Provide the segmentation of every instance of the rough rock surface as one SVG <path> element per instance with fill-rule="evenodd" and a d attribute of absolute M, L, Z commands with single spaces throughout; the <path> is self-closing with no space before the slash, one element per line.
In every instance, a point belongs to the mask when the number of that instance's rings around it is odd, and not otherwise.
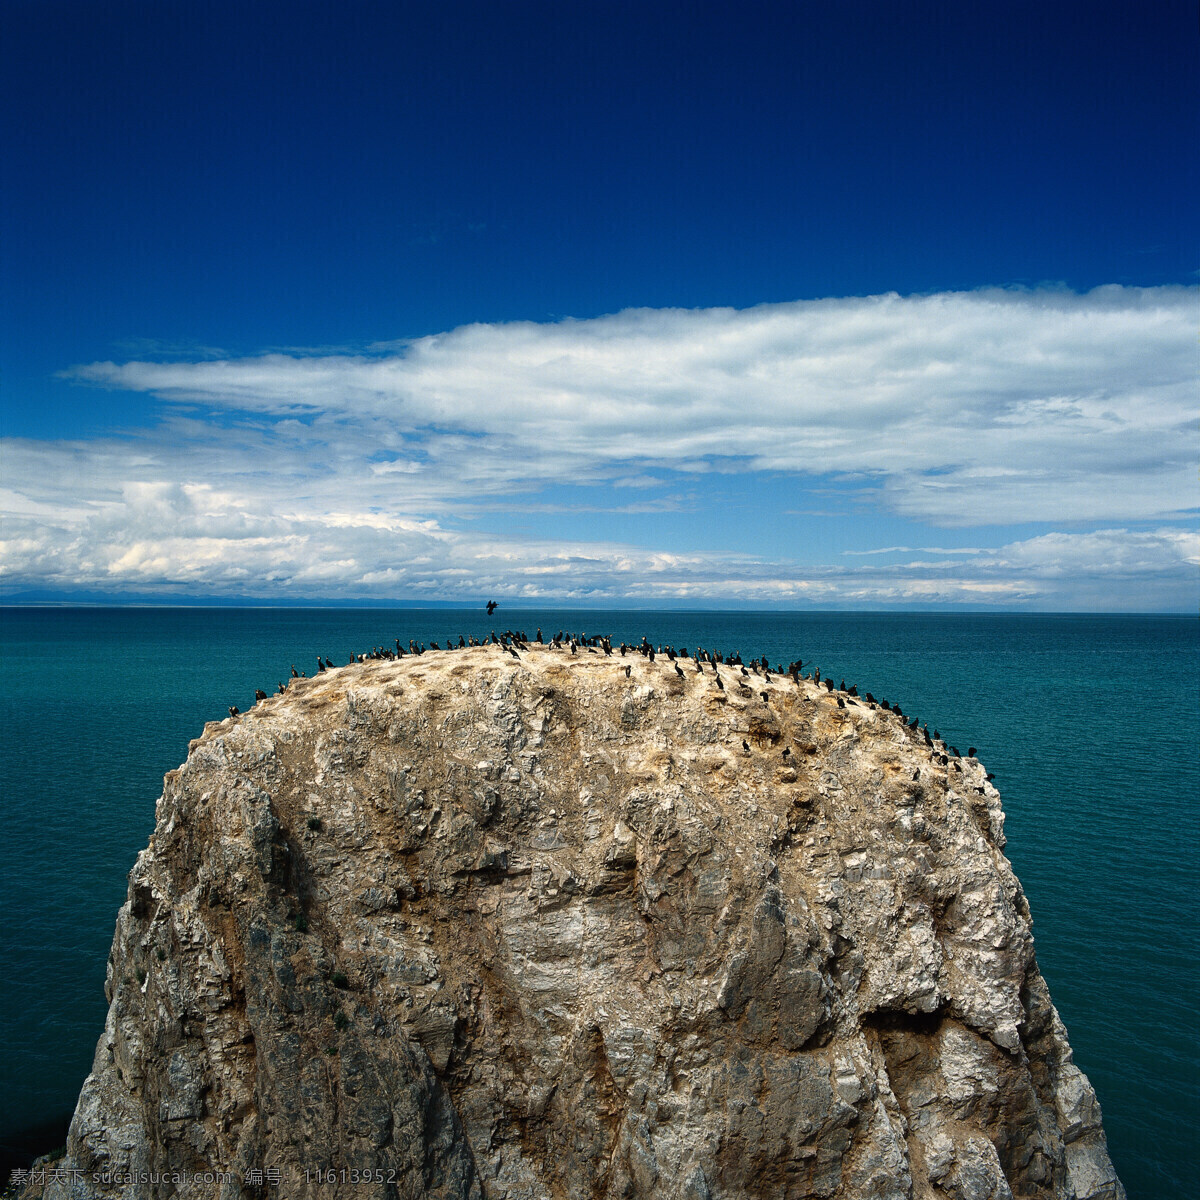
<path fill-rule="evenodd" d="M 354 665 L 301 681 L 240 717 L 208 725 L 181 768 L 167 775 L 154 835 L 132 872 L 109 963 L 109 1017 L 71 1127 L 66 1166 L 83 1174 L 50 1182 L 46 1196 L 579 1198 L 664 1196 L 700 1200 L 764 1197 L 1117 1200 L 1125 1195 L 1110 1164 L 1094 1092 L 1078 1068 L 1035 962 L 1027 902 L 1004 854 L 1000 799 L 976 759 L 940 761 L 893 713 L 806 681 L 721 667 L 722 692 L 707 668 L 536 646 L 518 658 L 494 646 Z M 143 1172 L 143 1183 L 96 1182 L 112 1172 Z M 231 1173 L 221 1185 L 190 1177 L 217 1168 Z"/>

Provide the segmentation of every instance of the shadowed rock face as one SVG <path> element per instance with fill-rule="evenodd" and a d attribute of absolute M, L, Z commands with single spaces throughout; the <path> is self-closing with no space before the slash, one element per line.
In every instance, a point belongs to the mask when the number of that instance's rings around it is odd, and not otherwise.
<path fill-rule="evenodd" d="M 1094 1092 L 1077 1067 L 1034 959 L 1028 905 L 1004 855 L 1000 799 L 974 759 L 941 766 L 894 714 L 786 679 L 678 675 L 670 663 L 532 648 L 518 660 L 492 646 L 330 670 L 205 731 L 166 782 L 150 847 L 139 856 L 116 930 L 108 979 L 110 1014 L 72 1124 L 67 1165 L 87 1172 L 84 1181 L 51 1183 L 47 1196 L 509 1197 L 888 1198 L 1124 1197 L 1109 1161 Z M 170 1185 L 91 1182 L 113 1170 L 179 1173 Z M 278 1171 L 286 1186 L 263 1190 L 242 1181 L 250 1171 Z M 232 1171 L 225 1184 L 190 1182 L 189 1171 Z"/>

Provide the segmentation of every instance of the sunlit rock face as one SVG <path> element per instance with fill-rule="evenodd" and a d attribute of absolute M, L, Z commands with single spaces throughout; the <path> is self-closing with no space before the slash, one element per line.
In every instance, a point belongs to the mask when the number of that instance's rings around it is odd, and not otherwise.
<path fill-rule="evenodd" d="M 80 1173 L 48 1185 L 47 1196 L 604 1198 L 1123 1198 L 1109 1160 L 1094 1092 L 1078 1068 L 1035 962 L 1027 902 L 1005 856 L 1001 803 L 978 761 L 942 755 L 892 712 L 805 680 L 723 666 L 718 689 L 712 665 L 534 646 L 513 654 L 493 646 L 351 665 L 300 681 L 240 717 L 209 725 L 165 783 L 151 846 L 139 856 L 117 926 L 109 972 L 110 1014 L 72 1124 L 66 1165 Z"/>

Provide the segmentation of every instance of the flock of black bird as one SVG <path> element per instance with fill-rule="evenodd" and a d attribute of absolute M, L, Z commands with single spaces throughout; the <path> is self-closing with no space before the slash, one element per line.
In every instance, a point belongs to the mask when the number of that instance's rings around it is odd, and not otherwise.
<path fill-rule="evenodd" d="M 914 717 L 908 718 L 899 704 L 876 698 L 868 691 L 860 695 L 856 686 L 841 680 L 837 688 L 829 677 L 822 680 L 820 668 L 813 668 L 810 676 L 802 673 L 803 660 L 771 668 L 765 655 L 745 662 L 738 652 L 724 653 L 699 647 L 690 655 L 687 646 L 676 649 L 671 645 L 653 646 L 645 636 L 636 644 L 619 643 L 615 649 L 610 636 L 584 633 L 573 634 L 560 629 L 547 643 L 538 627 L 532 643 L 575 655 L 580 652 L 625 657 L 639 654 L 652 663 L 659 657 L 666 658 L 680 678 L 686 677 L 680 663 L 690 661 L 695 672 L 705 676 L 705 666 L 711 667 L 715 686 L 723 692 L 725 688 L 719 669 L 722 665 L 735 671 L 734 680 L 747 688 L 751 674 L 769 682 L 773 675 L 790 677 L 797 686 L 802 678 L 825 688 L 840 708 L 862 704 L 896 714 L 908 736 L 922 740 L 936 762 L 961 772 L 959 749 L 945 744 L 936 728 L 932 733 Z M 508 629 L 498 636 L 494 630 L 482 642 L 473 636 L 448 638 L 444 648 L 432 639 L 428 647 L 410 638 L 406 653 L 397 637 L 393 648 L 376 646 L 370 652 L 351 655 L 348 665 L 375 660 L 396 660 L 428 653 L 491 645 L 519 660 L 521 651 L 528 651 L 532 646 L 525 632 Z M 317 654 L 316 675 L 336 668 L 334 662 Z M 292 679 L 309 677 L 292 664 L 290 680 L 278 684 L 278 694 L 284 693 Z M 255 693 L 256 703 L 267 699 L 267 693 L 258 688 Z M 487 615 L 495 613 L 496 601 L 487 602 Z M 229 717 L 240 716 L 239 708 L 230 705 Z M 782 750 L 785 762 L 791 758 L 790 748 Z M 968 749 L 967 758 L 975 758 L 976 747 Z M 750 753 L 749 742 L 742 740 L 743 751 Z M 769 692 L 761 691 L 763 702 L 769 702 Z M 632 666 L 626 663 L 625 674 L 631 676 Z"/>

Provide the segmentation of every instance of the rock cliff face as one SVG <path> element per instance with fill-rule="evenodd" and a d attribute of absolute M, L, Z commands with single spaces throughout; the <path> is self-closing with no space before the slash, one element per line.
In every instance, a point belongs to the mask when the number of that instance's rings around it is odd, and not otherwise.
<path fill-rule="evenodd" d="M 693 664 L 533 647 L 516 659 L 496 646 L 354 665 L 301 681 L 242 716 L 209 725 L 165 783 L 151 845 L 139 856 L 117 924 L 108 977 L 110 1014 L 72 1124 L 66 1168 L 47 1196 L 667 1198 L 1123 1198 L 1109 1160 L 1094 1092 L 1078 1068 L 1035 962 L 1027 903 L 1004 854 L 1000 799 L 975 759 L 941 761 L 892 713 L 805 681 L 720 668 L 724 690 Z"/>

